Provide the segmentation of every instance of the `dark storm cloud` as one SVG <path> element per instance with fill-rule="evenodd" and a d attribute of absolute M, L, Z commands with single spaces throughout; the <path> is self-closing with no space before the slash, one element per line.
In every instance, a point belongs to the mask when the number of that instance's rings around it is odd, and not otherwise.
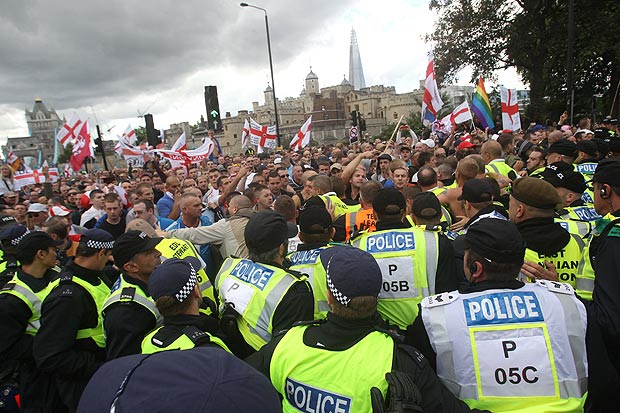
<path fill-rule="evenodd" d="M 199 70 L 224 64 L 249 67 L 259 66 L 263 71 L 266 64 L 266 45 L 263 13 L 257 10 L 242 9 L 237 1 L 150 0 L 146 1 L 99 0 L 77 1 L 20 0 L 3 2 L 0 18 L 0 105 L 24 108 L 37 94 L 54 103 L 56 109 L 85 106 L 103 102 L 122 102 L 138 94 L 147 94 L 175 87 L 187 76 Z M 351 2 L 325 0 L 303 1 L 264 1 L 259 4 L 268 9 L 273 55 L 279 70 L 286 70 L 287 63 L 306 45 L 311 45 L 318 31 L 330 24 L 331 16 L 340 15 Z"/>

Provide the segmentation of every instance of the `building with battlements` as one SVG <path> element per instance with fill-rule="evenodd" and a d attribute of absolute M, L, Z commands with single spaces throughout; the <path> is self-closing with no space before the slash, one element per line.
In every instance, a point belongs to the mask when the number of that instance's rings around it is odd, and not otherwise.
<path fill-rule="evenodd" d="M 45 105 L 40 97 L 35 97 L 34 104 L 32 110 L 25 109 L 25 115 L 30 136 L 20 137 L 9 137 L 6 144 L 1 148 L 5 155 L 11 150 L 18 156 L 24 158 L 29 166 L 34 166 L 38 163 L 38 159 L 52 161 L 54 154 L 55 135 L 59 128 L 65 123 L 66 119 L 61 119 L 53 108 L 48 109 Z"/>

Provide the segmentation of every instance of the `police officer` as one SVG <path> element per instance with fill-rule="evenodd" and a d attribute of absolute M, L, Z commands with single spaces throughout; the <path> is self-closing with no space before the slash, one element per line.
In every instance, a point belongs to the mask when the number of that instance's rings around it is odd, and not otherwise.
<path fill-rule="evenodd" d="M 148 287 L 157 306 L 164 318 L 163 325 L 148 333 L 141 343 L 141 353 L 149 354 L 167 350 L 184 350 L 205 345 L 217 346 L 230 352 L 222 340 L 213 334 L 218 333 L 219 327 L 218 320 L 212 317 L 200 314 L 200 307 L 202 303 L 202 296 L 197 279 L 197 271 L 201 268 L 201 263 L 197 258 L 189 257 L 184 259 L 172 258 L 167 260 L 154 271 L 148 281 Z"/>
<path fill-rule="evenodd" d="M 326 281 L 324 268 L 320 259 L 320 254 L 324 249 L 329 247 L 331 238 L 334 233 L 331 216 L 324 207 L 316 206 L 312 206 L 302 210 L 299 219 L 299 237 L 302 243 L 298 244 L 296 251 L 287 256 L 290 269 L 307 275 L 312 288 L 315 302 L 314 319 L 325 318 L 329 308 L 327 302 Z"/>
<path fill-rule="evenodd" d="M 595 211 L 603 217 L 596 222 L 595 233 L 584 252 L 577 281 L 577 292 L 582 298 L 593 299 L 586 302 L 589 318 L 589 329 L 599 333 L 588 343 L 597 348 L 592 352 L 602 357 L 588 361 L 592 369 L 598 368 L 603 373 L 592 382 L 590 396 L 602 411 L 610 411 L 616 409 L 620 399 L 620 311 L 618 307 L 618 298 L 620 294 L 620 263 L 618 259 L 620 248 L 620 158 L 608 158 L 600 162 L 593 177 Z"/>
<path fill-rule="evenodd" d="M 561 225 L 554 222 L 555 208 L 563 202 L 552 185 L 544 180 L 530 177 L 525 177 L 513 182 L 510 196 L 509 215 L 510 220 L 516 225 L 527 246 L 525 254 L 525 261 L 536 263 L 542 267 L 553 267 L 558 271 L 560 281 L 570 283 L 574 288 L 577 271 L 585 241 L 577 234 L 572 234 L 565 231 Z"/>
<path fill-rule="evenodd" d="M 90 229 L 81 236 L 74 260 L 62 269 L 59 283 L 43 301 L 41 312 L 41 326 L 34 340 L 34 357 L 38 367 L 43 371 L 53 376 L 64 406 L 70 411 L 75 411 L 81 394 L 91 376 L 106 359 L 105 340 L 102 317 L 102 307 L 111 290 L 102 279 L 102 270 L 111 257 L 114 241 L 112 235 L 101 229 Z"/>
<path fill-rule="evenodd" d="M 448 231 L 447 236 L 453 240 L 453 244 L 458 275 L 464 278 L 464 268 L 463 263 L 465 248 L 465 244 L 463 235 L 467 232 L 468 227 L 479 220 L 490 218 L 508 220 L 508 212 L 501 206 L 496 205 L 493 201 L 493 191 L 491 184 L 490 178 L 474 179 L 468 181 L 463 185 L 462 194 L 458 199 L 463 203 L 463 209 L 467 222 L 463 223 L 463 228 L 459 231 Z"/>
<path fill-rule="evenodd" d="M 367 181 L 360 187 L 359 201 L 361 209 L 357 211 L 347 213 L 336 218 L 334 222 L 335 233 L 333 237 L 333 241 L 340 242 L 348 241 L 355 237 L 363 230 L 375 231 L 376 219 L 372 207 L 372 203 L 377 193 L 382 189 L 382 185 L 376 181 Z"/>
<path fill-rule="evenodd" d="M 440 384 L 426 359 L 414 348 L 403 345 L 383 328 L 384 323 L 377 312 L 377 298 L 382 289 L 382 273 L 375 259 L 367 252 L 345 246 L 334 246 L 321 252 L 321 260 L 325 266 L 327 282 L 327 293 L 330 310 L 325 321 L 304 323 L 278 335 L 259 351 L 246 360 L 269 378 L 282 397 L 283 411 L 310 411 L 318 413 L 383 411 L 376 401 L 385 398 L 388 387 L 388 378 L 397 370 L 412 380 L 422 393 L 421 407 L 423 412 L 463 412 L 469 410 L 465 404 L 458 400 Z M 409 394 L 403 397 L 412 405 L 416 402 Z M 392 411 L 399 411 L 391 400 Z"/>
<path fill-rule="evenodd" d="M 403 330 L 414 321 L 417 312 L 417 307 L 422 298 L 437 292 L 449 291 L 458 287 L 453 249 L 447 239 L 441 242 L 437 232 L 429 231 L 414 227 L 405 219 L 406 207 L 404 196 L 398 190 L 387 188 L 378 192 L 373 202 L 373 209 L 377 218 L 376 231 L 363 233 L 351 242 L 353 246 L 371 253 L 378 262 L 383 274 L 382 290 L 377 310 L 389 324 Z"/>
<path fill-rule="evenodd" d="M 121 272 L 103 306 L 103 323 L 106 336 L 106 345 L 107 359 L 109 360 L 127 355 L 140 353 L 141 343 L 145 335 L 161 323 L 161 318 L 153 300 L 149 294 L 147 283 L 152 272 L 161 262 L 161 254 L 156 248 L 162 238 L 151 238 L 144 232 L 130 230 L 117 238 L 112 253 L 115 264 Z"/>
<path fill-rule="evenodd" d="M 505 220 L 483 219 L 471 225 L 466 233 L 465 274 L 470 284 L 456 291 L 436 295 L 423 299 L 420 314 L 408 331 L 407 342 L 417 347 L 430 361 L 444 385 L 469 406 L 497 411 L 541 411 L 570 412 L 583 411 L 587 388 L 586 311 L 569 284 L 539 280 L 535 283 L 524 284 L 516 279 L 523 263 L 525 244 L 515 225 Z"/>
<path fill-rule="evenodd" d="M 161 238 L 160 242 L 154 247 L 159 251 L 161 261 L 171 258 L 177 258 L 182 259 L 186 257 L 194 257 L 199 259 L 201 263 L 201 267 L 198 271 L 198 282 L 200 286 L 202 294 L 205 299 L 202 309 L 205 314 L 217 314 L 217 310 L 215 292 L 212 282 L 205 270 L 206 264 L 200 257 L 198 250 L 193 243 L 176 238 Z M 157 238 L 157 231 L 151 227 L 147 222 L 141 219 L 135 219 L 127 225 L 128 230 L 135 230 L 143 232 L 152 238 Z M 213 226 L 207 227 L 189 228 L 186 230 L 197 230 L 200 228 L 212 228 Z M 163 235 L 168 233 L 160 231 Z"/>
<path fill-rule="evenodd" d="M 559 222 L 563 228 L 571 233 L 577 234 L 585 240 L 590 236 L 592 229 L 592 223 L 601 217 L 596 212 L 591 204 L 587 204 L 582 200 L 582 196 L 587 187 L 582 174 L 574 170 L 572 166 L 564 162 L 560 161 L 548 166 L 542 174 L 542 178 L 554 186 L 562 201 L 561 209 L 556 212 L 556 222 Z"/>
<path fill-rule="evenodd" d="M 217 277 L 215 286 L 222 305 L 221 315 L 225 333 L 227 334 L 231 348 L 237 355 L 244 357 L 259 349 L 271 339 L 272 333 L 291 327 L 296 321 L 312 320 L 314 312 L 314 300 L 311 287 L 305 275 L 282 267 L 283 259 L 287 253 L 288 239 L 296 235 L 297 231 L 296 226 L 287 222 L 284 217 L 273 211 L 255 213 L 249 220 L 244 231 L 245 241 L 249 251 L 249 259 L 230 257 L 225 260 Z"/>
<path fill-rule="evenodd" d="M 0 291 L 0 358 L 2 362 L 2 372 L 12 374 L 16 365 L 18 365 L 21 407 L 25 411 L 53 411 L 57 407 L 58 399 L 55 388 L 49 377 L 37 370 L 33 356 L 33 340 L 40 326 L 41 304 L 57 282 L 58 272 L 55 266 L 57 247 L 61 242 L 54 241 L 50 236 L 42 232 L 28 232 L 26 228 L 20 225 L 11 227 L 12 238 L 4 239 L 16 246 L 16 258 L 22 264 L 16 268 L 14 277 Z"/>
<path fill-rule="evenodd" d="M 2 260 L 0 263 L 0 288 L 2 287 L 13 278 L 16 273 L 19 266 L 19 263 L 16 257 L 17 250 L 17 246 L 22 237 L 30 232 L 24 225 L 13 225 L 3 229 L 0 233 L 0 242 L 1 250 L 4 252 Z"/>

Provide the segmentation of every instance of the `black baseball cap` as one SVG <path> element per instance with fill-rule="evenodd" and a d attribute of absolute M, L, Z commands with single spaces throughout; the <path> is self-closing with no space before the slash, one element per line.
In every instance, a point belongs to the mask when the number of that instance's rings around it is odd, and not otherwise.
<path fill-rule="evenodd" d="M 413 197 L 412 210 L 413 214 L 417 217 L 426 218 L 430 219 L 440 217 L 442 213 L 441 205 L 436 195 L 432 192 L 422 192 Z"/>
<path fill-rule="evenodd" d="M 246 245 L 251 252 L 262 253 L 276 249 L 280 245 L 286 242 L 297 234 L 297 226 L 289 222 L 280 214 L 274 211 L 264 211 L 253 214 L 247 223 L 245 228 L 244 235 Z"/>
<path fill-rule="evenodd" d="M 466 248 L 471 249 L 489 261 L 498 263 L 515 264 L 522 264 L 524 260 L 525 250 L 525 243 L 515 224 L 507 220 L 492 218 L 485 218 L 477 221 L 470 225 L 464 237 Z"/>
<path fill-rule="evenodd" d="M 116 266 L 122 271 L 123 266 L 133 258 L 137 254 L 151 250 L 155 248 L 163 238 L 159 237 L 149 237 L 145 232 L 134 230 L 130 230 L 118 237 L 114 245 L 112 253 L 114 260 Z"/>
<path fill-rule="evenodd" d="M 555 187 L 564 188 L 576 193 L 583 193 L 586 189 L 585 179 L 582 174 L 574 170 L 571 165 L 564 162 L 558 162 L 548 165 L 542 173 L 542 178 L 546 181 L 550 183 Z"/>
<path fill-rule="evenodd" d="M 324 207 L 318 206 L 312 206 L 303 209 L 300 213 L 298 222 L 299 224 L 300 232 L 307 234 L 323 234 L 333 226 L 332 218 L 328 211 Z"/>
<path fill-rule="evenodd" d="M 20 239 L 17 245 L 16 258 L 19 260 L 26 258 L 26 257 L 30 258 L 35 256 L 37 252 L 42 250 L 44 251 L 51 247 L 57 247 L 63 244 L 64 240 L 53 240 L 47 233 L 40 231 L 34 231 L 26 234 Z"/>
<path fill-rule="evenodd" d="M 613 187 L 620 187 L 620 157 L 612 157 L 600 161 L 598 164 L 591 182 L 596 182 L 609 185 Z"/>
<path fill-rule="evenodd" d="M 476 203 L 493 201 L 493 190 L 489 182 L 485 179 L 470 179 L 463 184 L 462 190 L 462 194 L 456 199 Z"/>
<path fill-rule="evenodd" d="M 401 192 L 392 188 L 384 188 L 377 192 L 372 203 L 373 210 L 382 215 L 396 215 L 401 213 L 406 207 L 405 198 Z"/>
<path fill-rule="evenodd" d="M 572 157 L 577 157 L 578 153 L 578 149 L 576 144 L 570 141 L 564 139 L 559 141 L 558 141 L 549 146 L 547 153 L 549 154 L 553 153 L 557 153 L 561 155 Z"/>

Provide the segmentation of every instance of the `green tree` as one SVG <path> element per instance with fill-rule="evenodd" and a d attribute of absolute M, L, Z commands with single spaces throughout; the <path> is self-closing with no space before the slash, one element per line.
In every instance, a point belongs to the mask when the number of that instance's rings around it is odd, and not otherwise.
<path fill-rule="evenodd" d="M 568 2 L 564 0 L 431 0 L 430 8 L 440 14 L 433 32 L 426 39 L 434 44 L 435 67 L 439 81 L 451 81 L 461 69 L 469 66 L 474 69 L 472 83 L 480 75 L 493 79 L 497 69 L 515 68 L 525 83 L 529 85 L 531 103 L 527 113 L 528 117 L 541 121 L 551 116 L 555 121 L 560 113 L 567 108 L 567 62 Z M 620 11 L 620 3 L 615 0 L 574 0 L 575 20 L 574 77 L 576 112 L 590 112 L 593 94 L 602 93 L 607 108 L 611 107 L 616 86 L 620 77 L 620 31 L 615 29 Z"/>
<path fill-rule="evenodd" d="M 146 128 L 142 126 L 141 126 L 134 128 L 138 144 L 139 143 L 145 142 L 147 141 L 147 137 Z"/>
<path fill-rule="evenodd" d="M 69 162 L 70 157 L 71 157 L 73 145 L 72 143 L 69 143 L 66 147 L 62 148 L 58 155 L 58 164 L 60 164 Z"/>

